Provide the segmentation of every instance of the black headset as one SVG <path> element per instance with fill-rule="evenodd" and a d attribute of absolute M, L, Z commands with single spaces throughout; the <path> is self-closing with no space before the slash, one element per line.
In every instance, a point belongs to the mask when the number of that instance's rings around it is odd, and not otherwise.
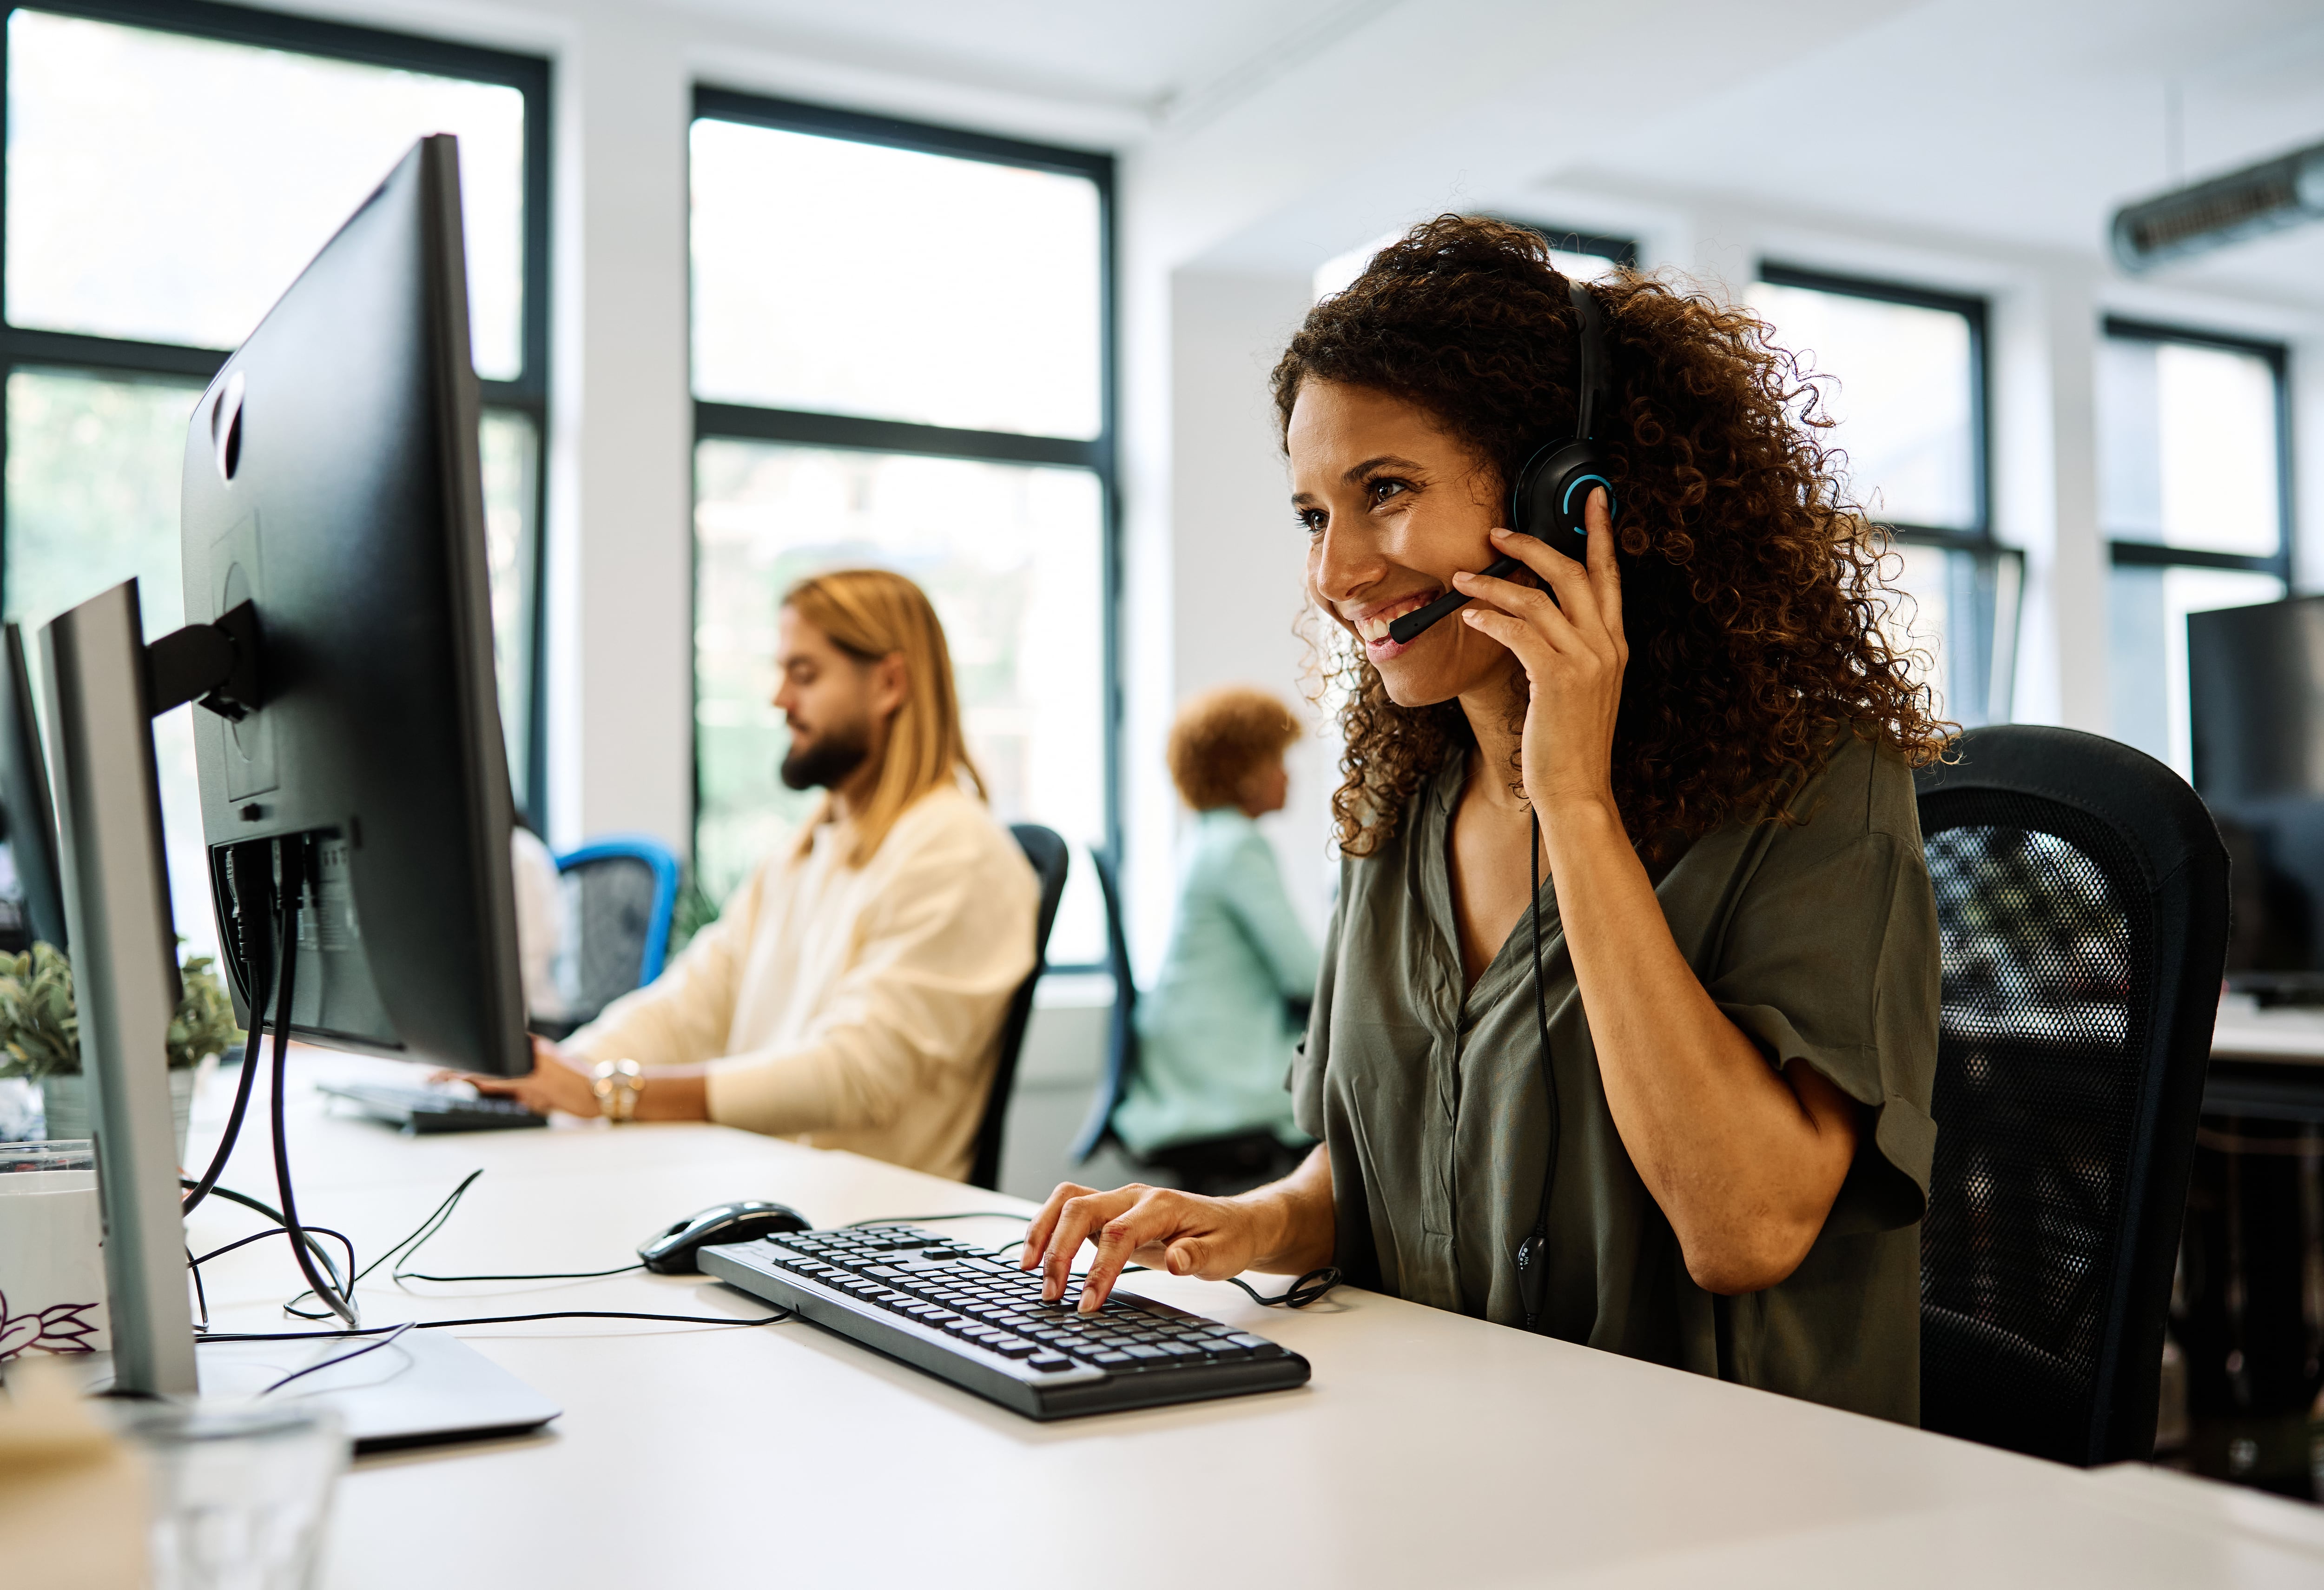
<path fill-rule="evenodd" d="M 1583 513 L 1591 487 L 1604 488 L 1611 514 L 1615 493 L 1594 435 L 1595 416 L 1610 403 L 1602 315 L 1592 295 L 1578 281 L 1569 282 L 1580 329 L 1577 435 L 1540 448 L 1519 471 L 1512 491 L 1511 524 L 1581 560 L 1587 547 Z M 1530 942 L 1538 1043 L 1538 1062 L 1547 1115 L 1545 1168 L 1532 1226 L 1513 1254 L 1525 1329 L 1538 1330 L 1546 1290 L 1549 1209 L 1559 1156 L 1562 1122 L 1551 1057 L 1542 969 L 1538 814 L 1528 844 Z"/>
<path fill-rule="evenodd" d="M 1581 561 L 1587 555 L 1585 510 L 1591 488 L 1603 488 L 1612 514 L 1616 493 L 1594 431 L 1598 416 L 1612 406 L 1603 314 L 1594 297 L 1581 282 L 1568 281 L 1576 318 L 1579 346 L 1576 433 L 1539 447 L 1517 471 L 1511 490 L 1508 525 Z M 1534 1221 L 1513 1255 L 1526 1329 L 1537 1330 L 1545 1296 L 1548 1215 L 1559 1153 L 1561 1122 L 1550 1052 L 1541 965 L 1542 936 L 1539 900 L 1539 835 L 1537 818 L 1529 846 L 1531 950 L 1541 1077 L 1548 1117 L 1546 1164 Z M 1456 591 L 1393 622 L 1389 636 L 1403 645 L 1468 601 Z M 1520 560 L 1505 556 L 1482 572 L 1505 579 L 1524 570 Z"/>
<path fill-rule="evenodd" d="M 1577 385 L 1578 407 L 1575 435 L 1540 447 L 1518 471 L 1511 491 L 1509 528 L 1542 540 L 1581 561 L 1586 555 L 1585 506 L 1592 485 L 1605 488 L 1611 513 L 1615 493 L 1603 452 L 1594 438 L 1597 415 L 1611 406 L 1603 313 L 1593 295 L 1580 281 L 1568 283 L 1577 319 L 1579 350 Z"/>
<path fill-rule="evenodd" d="M 1596 418 L 1612 406 L 1603 311 L 1583 282 L 1569 280 L 1569 290 L 1576 318 L 1579 354 L 1576 382 L 1578 404 L 1575 434 L 1540 446 L 1517 472 L 1511 489 L 1508 524 L 1516 533 L 1530 535 L 1580 561 L 1586 557 L 1585 508 L 1593 486 L 1607 491 L 1609 516 L 1617 504 L 1609 466 L 1595 436 Z M 1470 598 L 1455 591 L 1392 622 L 1388 634 L 1396 643 L 1405 644 L 1465 604 Z M 1508 578 L 1523 571 L 1525 566 L 1514 557 L 1502 557 L 1481 572 L 1491 578 Z"/>

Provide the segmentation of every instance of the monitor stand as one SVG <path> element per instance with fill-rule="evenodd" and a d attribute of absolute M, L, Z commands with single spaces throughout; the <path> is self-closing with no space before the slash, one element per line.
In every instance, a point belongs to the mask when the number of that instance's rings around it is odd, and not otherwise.
<path fill-rule="evenodd" d="M 377 1350 L 303 1376 L 268 1397 L 271 1401 L 300 1400 L 324 1404 L 338 1413 L 357 1453 L 529 1432 L 560 1416 L 560 1407 L 463 1342 L 442 1331 L 412 1330 Z M 362 1346 L 359 1339 L 208 1343 L 198 1350 L 202 1397 L 249 1400 L 290 1375 Z"/>
<path fill-rule="evenodd" d="M 60 615 L 42 630 L 62 880 L 103 1215 L 113 1391 L 144 1397 L 248 1396 L 291 1372 L 361 1345 L 362 1337 L 204 1345 L 196 1356 L 175 1134 L 166 1071 L 166 1037 L 180 995 L 151 720 L 157 712 L 195 699 L 231 716 L 238 704 L 256 706 L 255 624 L 243 609 L 217 625 L 191 626 L 147 646 L 134 578 Z M 341 1408 L 358 1447 L 402 1445 L 538 1428 L 559 1410 L 465 1345 L 438 1332 L 413 1331 L 386 1347 L 296 1382 L 299 1393 L 327 1396 Z"/>
<path fill-rule="evenodd" d="M 42 631 L 62 883 L 104 1225 L 104 1253 L 117 1390 L 142 1395 L 192 1395 L 198 1390 L 176 1149 L 166 1070 L 166 1036 L 180 994 L 163 852 L 146 658 L 134 579 L 60 614 Z"/>

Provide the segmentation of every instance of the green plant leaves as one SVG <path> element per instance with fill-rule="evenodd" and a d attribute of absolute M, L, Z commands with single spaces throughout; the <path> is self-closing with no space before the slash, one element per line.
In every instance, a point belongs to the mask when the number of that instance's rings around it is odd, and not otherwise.
<path fill-rule="evenodd" d="M 0 954 L 0 1076 L 34 1080 L 51 1076 L 78 1074 L 81 1069 L 80 1044 L 71 966 L 64 953 L 42 941 L 23 955 Z M 171 1068 L 187 1068 L 241 1040 L 231 1003 L 215 971 L 212 957 L 195 957 L 186 962 L 181 972 L 181 999 L 167 1033 L 167 1062 Z"/>

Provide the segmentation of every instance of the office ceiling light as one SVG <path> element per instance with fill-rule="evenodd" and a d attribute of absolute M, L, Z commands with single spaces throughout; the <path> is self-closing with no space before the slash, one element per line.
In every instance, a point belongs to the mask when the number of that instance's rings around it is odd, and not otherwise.
<path fill-rule="evenodd" d="M 2324 219 L 2324 143 L 2288 153 L 2239 171 L 2124 207 L 2115 216 L 2111 227 L 2114 255 L 2125 269 L 2136 273 L 2163 263 L 2248 239 L 2303 222 Z"/>

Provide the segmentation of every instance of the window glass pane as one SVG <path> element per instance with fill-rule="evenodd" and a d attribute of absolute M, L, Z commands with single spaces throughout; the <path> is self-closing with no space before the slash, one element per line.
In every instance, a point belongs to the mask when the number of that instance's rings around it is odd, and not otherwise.
<path fill-rule="evenodd" d="M 2111 538 L 2251 555 L 2273 556 L 2281 546 L 2276 375 L 2268 360 L 2256 354 L 2129 337 L 2107 337 L 2101 346 L 2098 396 L 2102 525 Z"/>
<path fill-rule="evenodd" d="M 1589 282 L 1613 274 L 1621 268 L 1618 260 L 1611 256 L 1592 253 L 1582 253 L 1554 247 L 1551 252 L 1553 262 L 1560 272 L 1571 279 Z"/>
<path fill-rule="evenodd" d="M 698 804 L 696 856 L 704 888 L 721 900 L 802 820 L 818 796 L 783 789 L 776 772 L 788 742 L 780 714 L 771 706 L 777 607 L 783 590 L 802 576 L 837 567 L 876 565 L 901 571 L 927 589 L 947 632 L 971 749 L 1000 820 L 1042 822 L 1079 847 L 1104 842 L 1102 502 L 1096 477 L 1084 471 L 711 439 L 697 445 L 696 725 Z M 1090 964 L 1103 959 L 1103 914 L 1088 866 L 1074 865 L 1050 944 L 1052 964 Z"/>
<path fill-rule="evenodd" d="M 530 417 L 518 411 L 485 411 L 480 434 L 487 550 L 499 697 L 512 785 L 521 806 L 526 804 L 529 787 L 530 716 L 532 615 L 539 594 L 534 590 L 539 447 L 536 430 Z"/>
<path fill-rule="evenodd" d="M 2274 576 L 2244 571 L 2180 568 L 2116 567 L 2111 572 L 2109 597 L 2110 675 L 2115 736 L 2169 763 L 2181 777 L 2191 777 L 2186 619 L 2190 613 L 2278 601 L 2287 593 Z"/>
<path fill-rule="evenodd" d="M 1100 430 L 1101 234 L 1097 188 L 1082 178 L 706 119 L 692 125 L 693 386 L 702 399 L 984 430 L 1092 439 Z"/>
<path fill-rule="evenodd" d="M 1894 547 L 1885 575 L 1895 598 L 1881 628 L 1892 646 L 1914 654 L 1914 678 L 1932 687 L 1937 716 L 1968 727 L 2008 720 L 2014 681 L 2015 644 L 2022 580 L 2018 555 L 2002 549 L 1984 553 L 1904 543 Z"/>
<path fill-rule="evenodd" d="M 1893 546 L 1883 572 L 1891 595 L 1881 623 L 1882 633 L 1891 649 L 1910 654 L 1914 681 L 1932 685 L 1941 716 L 1950 712 L 1948 633 L 1950 604 L 1950 552 L 1942 549 L 1912 545 Z"/>
<path fill-rule="evenodd" d="M 128 578 L 138 578 L 143 628 L 150 639 L 184 623 L 179 523 L 186 424 L 202 388 L 197 384 L 20 368 L 6 380 L 5 618 L 25 624 L 27 655 L 39 671 L 38 626 L 57 614 Z M 529 594 L 521 577 L 530 567 L 532 434 L 530 420 L 494 412 L 484 424 L 485 492 L 502 702 L 510 717 L 512 751 L 521 751 L 521 705 L 528 694 Z M 176 927 L 198 954 L 215 943 L 189 706 L 155 720 L 157 760 Z M 511 768 L 522 790 L 521 756 Z"/>
<path fill-rule="evenodd" d="M 509 379 L 520 374 L 523 205 L 522 100 L 517 89 L 21 10 L 9 15 L 5 315 L 14 326 L 223 348 L 237 347 L 303 267 L 420 135 L 447 131 L 459 136 L 475 363 L 481 375 Z"/>
<path fill-rule="evenodd" d="M 37 679 L 42 663 L 37 627 L 59 613 L 131 577 L 138 578 L 143 627 L 150 638 L 184 623 L 179 522 L 186 424 L 202 388 L 197 384 L 19 369 L 6 379 L 5 617 L 26 625 L 25 648 Z M 190 954 L 212 954 L 216 943 L 189 706 L 165 714 L 155 721 L 156 756 L 175 924 Z"/>
<path fill-rule="evenodd" d="M 1974 422 L 1975 373 L 1968 318 L 1956 312 L 1763 282 L 1751 284 L 1749 306 L 1773 325 L 1778 345 L 1798 355 L 1803 370 L 1835 378 L 1821 384 L 1836 428 L 1823 434 L 1827 444 L 1844 450 L 1851 493 L 1881 522 L 1944 529 L 1978 530 Z"/>
<path fill-rule="evenodd" d="M 1379 251 L 1402 237 L 1402 231 L 1383 235 L 1360 247 L 1330 258 L 1313 272 L 1312 296 L 1319 300 L 1352 284 Z M 1554 245 L 1550 253 L 1558 271 L 1575 280 L 1594 281 L 1611 274 L 1622 268 L 1618 259 L 1610 254 L 1576 251 Z M 1550 236 L 1572 236 L 1552 230 Z"/>

